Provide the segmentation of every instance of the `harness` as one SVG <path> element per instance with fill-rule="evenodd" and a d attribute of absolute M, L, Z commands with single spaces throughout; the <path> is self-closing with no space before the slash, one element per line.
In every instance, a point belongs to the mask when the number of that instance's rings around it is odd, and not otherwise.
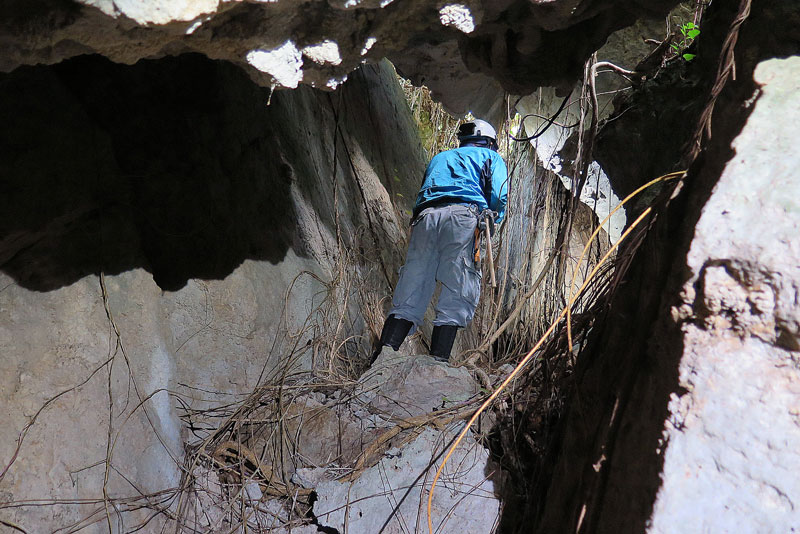
<path fill-rule="evenodd" d="M 492 158 L 487 158 L 481 168 L 479 179 L 479 187 L 489 209 L 491 205 L 492 189 Z M 463 203 L 463 199 L 456 197 L 439 197 L 439 198 L 422 203 L 416 206 L 413 210 L 411 220 L 412 225 L 419 215 L 424 209 L 450 204 L 459 204 Z M 473 249 L 473 259 L 477 267 L 480 263 L 480 231 L 479 224 L 477 224 L 474 232 Z M 476 146 L 486 148 L 491 148 L 486 141 L 464 143 L 460 146 Z"/>
<path fill-rule="evenodd" d="M 480 187 L 487 204 L 487 208 L 491 206 L 492 178 L 491 163 L 491 159 L 487 158 L 481 170 L 480 177 Z M 473 247 L 473 259 L 476 266 L 480 264 L 480 223 L 475 227 Z"/>

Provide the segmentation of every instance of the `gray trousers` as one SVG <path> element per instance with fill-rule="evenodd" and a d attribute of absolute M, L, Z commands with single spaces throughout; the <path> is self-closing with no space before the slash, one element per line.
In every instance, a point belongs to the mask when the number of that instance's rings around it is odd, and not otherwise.
<path fill-rule="evenodd" d="M 422 323 L 424 314 L 435 290 L 437 281 L 443 285 L 436 307 L 435 326 L 450 325 L 464 327 L 472 320 L 480 295 L 480 271 L 473 258 L 474 231 L 477 224 L 478 208 L 472 205 L 452 204 L 423 210 L 412 225 L 412 233 L 405 264 L 401 269 L 399 280 L 394 293 L 390 315 L 413 322 L 417 327 Z"/>

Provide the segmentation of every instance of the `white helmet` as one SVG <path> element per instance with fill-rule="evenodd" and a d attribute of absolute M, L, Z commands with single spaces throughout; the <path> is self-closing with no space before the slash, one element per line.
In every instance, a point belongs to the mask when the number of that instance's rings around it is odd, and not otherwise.
<path fill-rule="evenodd" d="M 496 131 L 487 121 L 476 119 L 465 123 L 459 127 L 458 138 L 461 143 L 469 141 L 477 141 L 483 138 L 487 138 L 496 144 Z"/>

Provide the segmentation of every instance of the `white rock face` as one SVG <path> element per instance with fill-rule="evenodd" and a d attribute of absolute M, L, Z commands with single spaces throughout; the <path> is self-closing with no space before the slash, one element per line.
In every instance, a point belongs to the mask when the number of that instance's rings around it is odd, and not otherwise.
<path fill-rule="evenodd" d="M 260 71 L 271 75 L 279 85 L 289 88 L 296 88 L 303 77 L 302 67 L 303 61 L 300 52 L 291 41 L 286 41 L 282 46 L 271 50 L 256 49 L 248 52 L 246 59 L 249 64 Z"/>
<path fill-rule="evenodd" d="M 572 174 L 564 171 L 560 153 L 570 135 L 577 131 L 575 127 L 580 119 L 580 83 L 569 96 L 568 104 L 553 124 L 542 135 L 531 141 L 536 150 L 537 156 L 544 167 L 558 174 L 567 190 L 572 187 Z M 609 61 L 626 69 L 633 69 L 651 49 L 640 40 L 642 35 L 659 36 L 663 25 L 663 21 L 644 20 L 629 28 L 616 32 L 610 36 L 608 42 L 597 53 L 598 61 Z M 608 176 L 597 162 L 593 160 L 590 164 L 587 180 L 581 193 L 581 201 L 592 209 L 602 222 L 621 201 L 612 188 Z M 525 136 L 532 136 L 543 128 L 550 117 L 556 114 L 565 96 L 557 96 L 554 88 L 541 88 L 538 93 L 522 98 L 516 108 L 522 116 L 530 114 L 523 122 Z M 607 118 L 613 110 L 612 101 L 618 91 L 630 90 L 627 82 L 608 68 L 600 68 L 596 80 L 600 121 Z M 626 224 L 626 213 L 624 207 L 612 216 L 605 228 L 612 242 L 616 242 Z M 586 128 L 591 117 L 586 118 Z"/>
<path fill-rule="evenodd" d="M 432 459 L 444 449 L 453 433 L 441 433 L 428 428 L 414 441 L 400 449 L 390 450 L 379 463 L 366 471 L 354 483 L 325 482 L 316 487 L 320 499 L 315 506 L 315 513 L 321 525 L 332 527 L 343 533 L 347 529 L 353 532 L 378 532 L 389 521 L 383 532 L 394 534 L 409 532 L 423 532 L 427 530 L 427 499 L 430 481 L 442 460 L 431 465 Z M 493 484 L 484 473 L 489 453 L 469 436 L 465 444 L 460 445 L 449 461 L 435 489 L 432 510 L 432 521 L 435 531 L 446 534 L 475 533 L 491 533 L 498 519 L 499 503 L 495 496 Z M 429 468 L 431 474 L 416 479 Z M 393 508 L 399 505 L 398 509 L 392 517 Z"/>
<path fill-rule="evenodd" d="M 326 64 L 335 65 L 339 65 L 342 61 L 337 43 L 333 41 L 327 40 L 319 44 L 308 46 L 303 48 L 302 53 L 315 62 L 322 65 Z"/>
<path fill-rule="evenodd" d="M 473 32 L 475 28 L 475 22 L 468 6 L 461 4 L 448 4 L 440 9 L 439 13 L 441 24 L 445 26 L 451 26 L 466 34 Z"/>
<path fill-rule="evenodd" d="M 362 56 L 366 55 L 369 51 L 375 44 L 377 41 L 377 39 L 373 37 L 369 37 L 365 42 L 363 47 L 360 53 Z"/>
<path fill-rule="evenodd" d="M 111 309 L 130 362 L 130 369 L 119 352 L 112 367 L 100 367 L 115 351 L 115 336 L 109 337 L 109 323 L 104 310 L 99 279 L 94 275 L 64 288 L 46 293 L 33 293 L 16 285 L 5 275 L 0 275 L 0 287 L 6 287 L 0 296 L 0 344 L 9 373 L 3 373 L 0 392 L 8 409 L 0 413 L 0 424 L 6 429 L 0 442 L 0 462 L 4 465 L 11 459 L 17 435 L 27 420 L 47 399 L 87 379 L 95 369 L 101 369 L 85 385 L 62 397 L 42 413 L 26 437 L 19 457 L 1 483 L 4 499 L 68 499 L 101 495 L 104 465 L 95 462 L 106 457 L 106 434 L 109 422 L 109 369 L 113 402 L 112 438 L 116 441 L 111 457 L 113 467 L 108 487 L 110 495 L 128 495 L 132 488 L 120 473 L 148 493 L 178 486 L 185 439 L 191 439 L 181 418 L 180 404 L 170 392 L 197 397 L 198 407 L 213 396 L 181 387 L 180 383 L 218 392 L 222 399 L 254 386 L 264 366 L 275 367 L 281 358 L 265 355 L 266 341 L 277 333 L 282 315 L 274 300 L 283 298 L 279 283 L 301 269 L 323 274 L 313 260 L 298 258 L 291 253 L 281 265 L 248 261 L 222 281 L 193 281 L 178 292 L 161 292 L 148 272 L 139 269 L 106 278 Z M 30 510 L 15 517 L 22 525 L 57 526 L 70 519 L 77 521 L 93 507 L 59 507 L 57 520 L 46 519 L 55 509 Z M 287 312 L 296 328 L 310 311 L 306 299 L 292 300 Z M 263 280 L 273 280 L 270 291 L 263 291 Z M 138 514 L 127 514 L 127 521 L 138 521 Z M 143 408 L 133 409 L 150 396 Z"/>
<path fill-rule="evenodd" d="M 451 439 L 463 426 L 457 424 L 444 432 L 428 427 L 420 429 L 416 438 L 406 445 L 390 448 L 377 464 L 367 469 L 351 482 L 324 480 L 324 468 L 303 475 L 315 479 L 313 485 L 319 499 L 313 508 L 320 525 L 336 528 L 340 532 L 378 532 L 386 523 L 386 533 L 421 532 L 427 528 L 426 509 L 428 488 L 441 459 L 431 463 L 448 445 Z M 391 428 L 396 420 L 435 412 L 466 400 L 477 392 L 477 385 L 464 368 L 456 368 L 437 362 L 427 355 L 410 355 L 408 342 L 397 353 L 386 347 L 373 366 L 359 381 L 360 394 L 350 402 L 355 420 L 371 421 L 364 431 L 365 436 L 375 436 Z M 495 495 L 488 453 L 469 433 L 456 450 L 445 468 L 434 493 L 432 516 L 434 527 L 439 532 L 456 534 L 462 532 L 491 533 L 498 518 L 499 502 Z M 363 413 L 359 406 L 367 406 L 367 411 Z M 370 444 L 367 438 L 362 446 Z"/>
<path fill-rule="evenodd" d="M 280 457 L 272 453 L 268 436 L 277 428 L 265 423 L 260 437 L 246 445 L 254 450 L 265 450 L 262 462 L 290 473 L 290 481 L 317 494 L 312 510 L 319 526 L 354 532 L 383 532 L 398 533 L 412 531 L 422 532 L 426 523 L 426 499 L 434 472 L 441 464 L 441 456 L 464 423 L 459 419 L 443 429 L 424 424 L 396 432 L 398 422 L 410 417 L 432 417 L 475 396 L 477 385 L 466 370 L 437 362 L 427 355 L 414 355 L 411 339 L 396 352 L 386 348 L 370 369 L 352 386 L 328 395 L 309 393 L 291 398 L 284 414 L 284 430 L 296 444 Z M 445 467 L 434 494 L 431 519 L 439 532 L 454 533 L 462 532 L 491 533 L 498 519 L 499 501 L 495 495 L 493 480 L 501 478 L 496 465 L 489 461 L 488 451 L 478 443 L 472 433 L 467 433 Z M 286 499 L 265 498 L 259 483 L 244 484 L 238 499 L 245 506 L 253 507 L 254 523 L 270 523 L 272 514 L 285 514 Z M 226 502 L 207 498 L 207 494 L 221 494 L 215 471 L 198 467 L 195 508 L 211 518 L 224 516 Z M 387 433 L 392 436 L 377 449 L 372 446 Z M 367 454 L 362 467 L 350 472 L 363 455 Z M 213 523 L 200 521 L 193 527 L 200 528 Z"/>
<path fill-rule="evenodd" d="M 562 183 L 569 190 L 572 186 L 572 176 L 563 169 L 559 152 L 575 129 L 562 127 L 577 124 L 579 117 L 579 109 L 577 103 L 567 106 L 557 120 L 558 124 L 553 124 L 539 137 L 530 141 L 535 148 L 538 159 L 545 168 L 559 175 Z M 598 163 L 593 161 L 590 165 L 588 178 L 581 194 L 581 201 L 593 209 L 601 222 L 619 204 L 620 200 L 612 189 L 608 177 Z M 557 97 L 553 88 L 544 88 L 539 90 L 539 97 L 531 96 L 523 98 L 517 106 L 519 113 L 523 116 L 531 114 L 523 123 L 524 127 L 519 136 L 532 136 L 545 126 L 548 118 L 556 113 L 564 97 Z M 625 210 L 623 208 L 613 215 L 606 229 L 613 243 L 619 238 L 626 221 Z M 570 99 L 579 98 L 574 90 L 570 95 Z"/>
<path fill-rule="evenodd" d="M 155 24 L 165 24 L 176 21 L 189 21 L 201 15 L 213 12 L 218 8 L 219 0 L 157 0 L 153 1 L 133 0 L 85 0 L 85 4 L 99 9 L 108 16 L 115 17 L 122 15 L 142 25 Z"/>
<path fill-rule="evenodd" d="M 425 356 L 410 357 L 385 349 L 373 367 L 361 380 L 364 392 L 361 398 L 385 417 L 410 417 L 432 412 L 466 400 L 476 393 L 475 383 L 465 368 L 437 364 L 433 359 Z"/>
<path fill-rule="evenodd" d="M 244 172 L 219 173 L 216 177 L 247 182 L 243 196 L 256 199 L 260 206 L 273 206 L 276 182 L 286 184 L 286 196 L 278 201 L 291 207 L 297 229 L 285 254 L 272 261 L 250 253 L 212 280 L 193 276 L 173 290 L 163 291 L 154 280 L 150 265 L 135 262 L 118 274 L 105 275 L 109 309 L 120 335 L 121 347 L 106 312 L 99 277 L 92 274 L 66 278 L 57 288 L 33 289 L 9 275 L 9 257 L 19 256 L 19 242 L 40 243 L 50 231 L 69 241 L 54 225 L 21 227 L 0 237 L 4 271 L 0 275 L 0 351 L 3 369 L 0 378 L 0 488 L 0 520 L 13 522 L 30 532 L 51 532 L 90 517 L 101 519 L 82 531 L 90 534 L 107 532 L 103 494 L 109 438 L 111 447 L 107 492 L 112 499 L 136 499 L 143 493 L 171 491 L 180 486 L 185 447 L 201 439 L 185 420 L 186 408 L 203 409 L 240 400 L 259 383 L 289 364 L 290 371 L 310 374 L 315 353 L 307 343 L 323 326 L 317 313 L 324 297 L 343 307 L 344 288 L 329 293 L 340 253 L 337 237 L 355 248 L 360 241 L 356 229 L 369 226 L 378 242 L 402 243 L 405 231 L 397 215 L 424 168 L 422 147 L 412 144 L 417 135 L 394 74 L 386 64 L 356 74 L 357 80 L 342 91 L 341 101 L 353 114 L 340 117 L 337 143 L 348 148 L 347 166 L 331 154 L 335 124 L 327 95 L 307 88 L 282 95 L 270 104 L 278 118 L 246 116 L 266 108 L 267 93 L 228 65 L 216 73 L 226 102 L 244 102 L 243 108 L 230 105 L 219 112 L 224 123 L 233 125 L 225 136 L 242 135 L 263 158 L 254 162 L 238 152 L 233 165 L 247 168 Z M 401 252 L 385 244 L 373 245 L 380 257 L 363 270 L 357 260 L 348 266 L 352 278 L 365 285 L 384 261 L 387 274 L 397 271 Z M 279 138 L 302 150 L 281 153 L 281 173 L 247 181 L 263 171 L 265 147 Z M 212 166 L 231 156 L 216 145 L 221 130 L 207 127 L 197 135 Z M 343 326 L 340 335 L 369 340 L 369 328 L 350 293 L 353 323 Z M 154 510 L 118 511 L 110 504 L 111 522 L 124 521 L 127 529 L 144 522 Z M 45 250 L 39 258 L 27 260 L 19 272 L 48 271 L 56 260 Z M 324 462 L 330 451 L 313 435 L 306 440 L 308 454 Z M 139 531 L 147 534 L 175 530 L 159 515 Z M 60 208 L 69 214 L 59 217 L 79 226 L 84 209 L 76 210 L 68 198 Z M 64 391 L 35 418 L 15 459 L 18 436 L 45 402 Z M 87 176 L 77 158 L 59 164 L 65 175 Z M 4 503 L 29 499 L 47 500 L 48 506 L 7 508 Z M 13 174 L 46 189 L 47 179 L 16 169 Z M 26 143 L 30 154 L 50 153 L 50 143 Z M 336 417 L 318 419 L 318 428 L 338 429 Z M 214 203 L 230 201 L 237 194 L 230 191 L 214 195 Z M 279 228 L 265 227 L 256 230 L 268 242 Z M 78 107 L 72 102 L 58 100 L 68 118 Z M 124 246 L 133 256 L 142 243 L 137 237 Z M 391 146 L 377 143 L 384 136 L 404 140 Z M 349 430 L 355 444 L 361 441 L 360 425 Z M 81 124 L 73 121 L 69 135 L 81 137 Z M 202 164 L 187 150 L 183 157 L 197 168 Z M 188 255 L 190 267 L 201 261 L 202 252 Z M 368 114 L 376 119 L 367 126 L 361 119 Z M 258 497 L 255 487 L 249 487 L 250 501 Z M 18 112 L 34 121 L 19 102 Z M 368 283 L 385 296 L 380 283 Z M 238 231 L 228 235 L 228 240 L 242 237 Z M 203 59 L 194 67 L 214 65 Z M 127 110 L 115 110 L 115 121 Z M 159 182 L 170 182 L 170 177 L 158 176 Z M 6 197 L 3 212 L 11 208 Z M 319 407 L 309 399 L 308 409 Z"/>
<path fill-rule="evenodd" d="M 754 73 L 762 92 L 745 126 L 733 144 L 737 154 L 728 163 L 702 213 L 688 257 L 692 277 L 685 286 L 686 304 L 703 303 L 695 309 L 701 316 L 684 327 L 684 353 L 680 368 L 680 383 L 687 393 L 673 396 L 664 437 L 666 449 L 661 488 L 655 504 L 649 533 L 697 532 L 796 532 L 800 526 L 800 395 L 800 299 L 800 240 L 800 186 L 796 173 L 800 160 L 792 135 L 800 119 L 800 108 L 794 103 L 800 90 L 800 56 L 766 61 Z"/>

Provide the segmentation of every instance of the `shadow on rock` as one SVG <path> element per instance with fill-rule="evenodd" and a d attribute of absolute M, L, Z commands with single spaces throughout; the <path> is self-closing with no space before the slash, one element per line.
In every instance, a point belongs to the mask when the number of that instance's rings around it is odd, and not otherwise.
<path fill-rule="evenodd" d="M 238 68 L 193 54 L 125 66 L 116 64 L 98 56 L 84 56 L 50 67 L 22 67 L 0 79 L 0 268 L 29 290 L 52 290 L 102 270 L 112 274 L 139 267 L 149 270 L 162 290 L 178 290 L 191 278 L 222 279 L 246 259 L 281 261 L 295 240 L 295 216 L 290 194 L 292 167 L 283 159 L 280 138 L 285 94 L 276 94 L 267 108 L 267 91 L 254 85 Z"/>

